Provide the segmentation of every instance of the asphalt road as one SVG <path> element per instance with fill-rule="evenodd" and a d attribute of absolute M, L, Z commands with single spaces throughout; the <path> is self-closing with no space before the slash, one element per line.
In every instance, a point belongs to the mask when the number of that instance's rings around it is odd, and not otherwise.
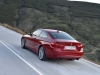
<path fill-rule="evenodd" d="M 87 61 L 82 59 L 73 61 L 63 60 L 55 60 L 51 59 L 46 61 L 43 61 L 39 60 L 37 55 L 33 52 L 27 49 L 22 49 L 20 45 L 20 40 L 22 35 L 13 31 L 8 29 L 1 26 L 0 27 L 0 75 L 100 75 L 100 66 Z"/>

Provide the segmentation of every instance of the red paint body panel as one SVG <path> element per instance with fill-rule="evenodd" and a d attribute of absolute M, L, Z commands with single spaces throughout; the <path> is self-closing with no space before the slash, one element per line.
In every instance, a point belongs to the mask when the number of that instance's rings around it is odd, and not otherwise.
<path fill-rule="evenodd" d="M 83 47 L 81 43 L 75 40 L 70 40 L 60 39 L 56 39 L 52 38 L 50 34 L 48 33 L 51 32 L 56 32 L 57 30 L 43 29 L 40 30 L 44 31 L 47 35 L 48 37 L 47 38 L 43 38 L 38 36 L 35 36 L 25 35 L 21 37 L 24 38 L 26 40 L 25 45 L 25 46 L 38 54 L 38 50 L 40 46 L 43 46 L 45 50 L 46 57 L 49 58 L 57 58 L 72 59 L 77 59 L 82 57 L 83 55 Z M 65 47 L 66 46 L 75 46 L 76 48 L 76 50 L 68 50 L 64 49 Z"/>

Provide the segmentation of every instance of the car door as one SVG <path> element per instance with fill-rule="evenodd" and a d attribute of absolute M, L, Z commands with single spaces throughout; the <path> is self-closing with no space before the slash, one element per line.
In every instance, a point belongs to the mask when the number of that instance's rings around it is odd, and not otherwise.
<path fill-rule="evenodd" d="M 36 50 L 37 53 L 38 51 L 38 49 L 41 44 L 42 46 L 44 42 L 45 44 L 45 40 L 47 40 L 47 36 L 45 32 L 42 30 L 42 32 L 37 36 L 36 37 L 34 44 L 35 42 L 35 46 L 34 46 Z"/>
<path fill-rule="evenodd" d="M 37 49 L 36 50 L 36 46 L 38 46 L 38 38 L 39 34 L 43 31 L 41 29 L 37 29 L 39 30 L 34 31 L 31 38 L 30 43 L 31 41 L 31 48 L 35 53 Z"/>

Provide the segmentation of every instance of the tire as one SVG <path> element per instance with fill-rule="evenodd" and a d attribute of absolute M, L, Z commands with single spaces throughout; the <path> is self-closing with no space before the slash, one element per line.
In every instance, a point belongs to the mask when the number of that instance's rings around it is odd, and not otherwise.
<path fill-rule="evenodd" d="M 21 40 L 21 46 L 22 48 L 26 48 L 25 45 L 25 39 L 23 37 Z"/>
<path fill-rule="evenodd" d="M 38 54 L 39 59 L 43 61 L 45 61 L 46 60 L 45 51 L 42 45 L 39 49 Z"/>

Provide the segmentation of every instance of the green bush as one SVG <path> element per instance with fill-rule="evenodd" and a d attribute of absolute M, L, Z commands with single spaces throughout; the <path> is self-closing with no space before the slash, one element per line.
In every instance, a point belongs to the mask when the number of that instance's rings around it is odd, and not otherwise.
<path fill-rule="evenodd" d="M 95 52 L 95 56 L 98 61 L 100 61 L 100 50 L 96 50 Z"/>
<path fill-rule="evenodd" d="M 16 10 L 18 6 L 17 4 L 8 4 L 0 6 L 0 22 L 3 23 L 7 23 L 11 25 L 14 25 L 15 18 L 16 12 Z"/>
<path fill-rule="evenodd" d="M 96 62 L 96 59 L 94 54 L 85 54 L 86 57 L 90 60 Z"/>

